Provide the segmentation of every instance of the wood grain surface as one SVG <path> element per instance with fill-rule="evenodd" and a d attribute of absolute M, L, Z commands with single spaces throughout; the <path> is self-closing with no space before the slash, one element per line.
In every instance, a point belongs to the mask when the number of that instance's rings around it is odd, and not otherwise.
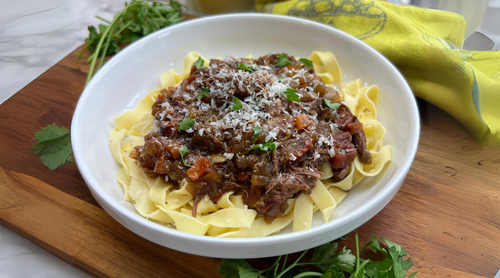
<path fill-rule="evenodd" d="M 78 60 L 80 47 L 0 106 L 0 222 L 68 262 L 98 277 L 217 277 L 220 260 L 186 254 L 168 249 L 147 241 L 124 228 L 99 207 L 80 175 L 74 162 L 53 171 L 48 170 L 32 152 L 33 136 L 40 128 L 52 123 L 69 128 L 76 103 L 83 89 L 88 68 L 84 59 Z M 359 234 L 361 244 L 367 242 L 373 234 L 401 244 L 415 261 L 412 271 L 419 271 L 418 277 L 494 277 L 500 266 L 500 150 L 478 146 L 455 120 L 432 105 L 419 101 L 422 125 L 419 147 L 415 160 L 403 185 L 392 201 L 377 215 L 354 232 Z M 272 259 L 250 260 L 255 265 L 267 265 Z M 353 249 L 353 237 L 349 237 L 348 246 Z M 362 251 L 363 255 L 371 256 L 370 251 Z"/>

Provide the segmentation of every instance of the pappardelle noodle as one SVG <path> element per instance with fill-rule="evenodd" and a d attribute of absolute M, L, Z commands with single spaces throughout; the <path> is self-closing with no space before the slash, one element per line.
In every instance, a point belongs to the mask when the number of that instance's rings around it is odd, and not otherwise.
<path fill-rule="evenodd" d="M 161 75 L 161 89 L 148 93 L 135 108 L 113 118 L 116 126 L 110 133 L 109 144 L 113 157 L 121 167 L 116 176 L 118 182 L 124 189 L 124 200 L 131 202 L 141 216 L 188 233 L 221 237 L 262 237 L 278 232 L 292 223 L 293 232 L 310 229 L 314 213 L 319 209 L 325 223 L 329 221 L 333 210 L 341 203 L 351 188 L 365 178 L 378 175 L 393 156 L 391 146 L 383 144 L 386 129 L 378 120 L 379 90 L 377 86 L 362 86 L 359 79 L 343 84 L 341 70 L 333 54 L 329 52 L 313 52 L 310 57 L 314 70 L 302 65 L 294 58 L 283 54 L 269 55 L 254 60 L 252 56 L 242 59 L 231 58 L 207 60 L 194 51 L 185 57 L 184 72 L 178 73 L 173 69 Z M 296 190 L 276 205 L 277 209 L 269 208 L 269 203 L 262 201 L 265 192 L 261 192 L 252 203 L 247 200 L 256 194 L 235 185 L 231 191 L 220 191 L 219 196 L 192 193 L 198 177 L 193 172 L 202 169 L 201 175 L 207 174 L 203 165 L 198 165 L 200 160 L 212 167 L 218 163 L 238 163 L 244 155 L 227 151 L 222 155 L 212 155 L 209 159 L 194 156 L 185 145 L 175 145 L 175 156 L 181 155 L 176 167 L 192 173 L 175 182 L 171 175 L 155 173 L 135 160 L 147 154 L 143 146 L 159 132 L 168 132 L 163 124 L 154 115 L 164 116 L 170 105 L 162 101 L 166 94 L 173 94 L 178 86 L 190 86 L 185 80 L 202 74 L 202 69 L 226 66 L 223 62 L 239 67 L 233 73 L 241 77 L 257 71 L 267 84 L 261 84 L 261 94 L 285 94 L 281 96 L 284 107 L 295 113 L 285 116 L 292 122 L 283 123 L 283 127 L 297 131 L 292 136 L 298 145 L 293 145 L 279 140 L 278 129 L 266 128 L 266 124 L 272 125 L 274 119 L 252 120 L 251 124 L 242 128 L 249 137 L 245 150 L 254 160 L 246 162 L 255 164 L 260 159 L 282 163 L 295 163 L 301 160 L 304 167 L 299 169 L 289 166 L 304 178 L 299 183 L 312 183 L 308 190 Z M 347 116 L 351 124 L 358 122 L 358 131 L 350 131 L 354 138 L 339 131 L 340 122 L 319 125 L 317 129 L 336 131 L 349 137 L 348 145 L 345 150 L 333 137 L 325 138 L 319 130 L 313 142 L 329 152 L 320 154 L 307 137 L 307 127 L 313 123 L 296 111 L 313 100 L 291 88 L 294 82 L 304 77 L 304 71 L 309 78 L 319 77 L 315 84 L 325 84 L 314 87 L 315 93 L 325 99 L 318 99 L 322 118 Z M 181 128 L 182 122 L 178 123 L 170 132 L 186 132 L 202 138 L 219 126 L 236 124 L 223 119 L 228 115 L 242 117 L 249 113 L 253 118 L 259 109 L 254 106 L 269 100 L 252 96 L 241 100 L 235 97 L 221 108 L 205 97 L 216 89 L 202 87 L 204 91 L 195 97 L 201 112 L 204 106 L 226 111 L 223 116 L 206 121 L 207 125 L 194 129 L 193 123 L 200 124 L 190 111 L 186 111 L 187 127 Z M 267 178 L 241 170 L 234 180 L 255 184 L 261 181 L 251 176 L 263 179 L 269 184 L 286 173 L 279 173 Z M 249 86 L 240 79 L 234 79 L 242 81 L 218 86 L 228 91 L 239 85 Z M 275 155 L 273 150 L 288 147 L 292 150 L 287 157 Z M 270 61 L 279 68 L 273 68 L 280 76 L 274 76 L 265 72 Z M 325 156 L 317 170 L 306 159 L 312 161 Z M 285 67 L 295 69 L 301 76 L 286 73 Z M 170 143 L 165 143 L 165 149 L 173 153 L 168 147 Z M 290 180 L 297 180 L 292 172 Z M 304 144 L 311 145 L 300 151 Z M 345 166 L 346 156 L 351 158 Z M 358 155 L 348 153 L 354 150 Z M 304 169 L 311 171 L 304 174 Z"/>

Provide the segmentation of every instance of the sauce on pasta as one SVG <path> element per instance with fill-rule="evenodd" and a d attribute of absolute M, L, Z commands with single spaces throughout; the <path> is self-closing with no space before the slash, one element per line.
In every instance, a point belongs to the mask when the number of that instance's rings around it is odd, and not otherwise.
<path fill-rule="evenodd" d="M 340 100 L 338 91 L 325 85 L 312 69 L 296 61 L 293 56 L 286 58 L 287 54 L 273 54 L 254 59 L 236 59 L 229 56 L 223 60 L 212 59 L 207 67 L 192 66 L 190 74 L 179 86 L 161 90 L 151 110 L 159 130 L 146 135 L 144 146 L 136 146 L 130 155 L 150 177 L 165 175 L 175 185 L 186 179 L 188 183 L 187 190 L 194 196 L 193 217 L 200 200 L 206 196 L 216 203 L 224 193 L 232 191 L 237 195 L 242 195 L 243 201 L 248 207 L 257 211 L 258 215 L 263 215 L 267 224 L 282 216 L 288 207 L 287 200 L 302 194 L 309 195 L 322 174 L 319 170 L 325 162 L 330 161 L 336 182 L 346 176 L 355 157 L 359 156 L 361 162 L 371 164 L 371 157 L 367 148 L 362 124 Z M 181 157 L 182 150 L 189 151 Z M 184 128 L 183 123 L 190 123 Z"/>
<path fill-rule="evenodd" d="M 332 211 L 343 198 L 352 185 L 366 176 L 376 175 L 390 158 L 390 146 L 381 147 L 385 129 L 377 120 L 378 90 L 375 86 L 362 88 L 359 80 L 342 85 L 340 70 L 332 54 L 315 52 L 311 57 L 314 69 L 300 63 L 291 56 L 286 57 L 289 63 L 281 66 L 276 63 L 284 54 L 267 55 L 256 59 L 246 58 L 240 59 L 232 58 L 204 60 L 204 66 L 196 68 L 193 63 L 200 55 L 192 52 L 186 59 L 186 71 L 181 74 L 170 71 L 162 76 L 163 89 L 153 93 L 142 101 L 134 110 L 126 112 L 115 119 L 117 127 L 110 135 L 110 146 L 115 158 L 123 166 L 116 178 L 126 191 L 125 199 L 131 200 L 141 215 L 160 222 L 174 224 L 177 229 L 193 233 L 229 237 L 264 236 L 280 229 L 293 221 L 293 231 L 299 231 L 310 227 L 313 210 L 320 209 L 327 222 Z M 339 89 L 333 86 L 334 81 Z"/>

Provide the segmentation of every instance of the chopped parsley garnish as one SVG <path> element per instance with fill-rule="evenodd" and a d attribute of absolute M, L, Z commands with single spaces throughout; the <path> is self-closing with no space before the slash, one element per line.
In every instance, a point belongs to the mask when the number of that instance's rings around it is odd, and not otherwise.
<path fill-rule="evenodd" d="M 209 89 L 207 87 L 203 87 L 202 90 L 202 92 L 201 93 L 197 95 L 198 100 L 199 99 L 203 98 L 203 96 L 209 97 Z"/>
<path fill-rule="evenodd" d="M 275 63 L 275 66 L 279 67 L 283 67 L 292 64 L 292 62 L 287 58 L 287 54 L 279 54 L 278 58 Z"/>
<path fill-rule="evenodd" d="M 299 62 L 307 66 L 308 67 L 313 68 L 313 64 L 311 60 L 303 58 L 302 58 L 298 60 L 300 61 Z"/>
<path fill-rule="evenodd" d="M 183 120 L 179 123 L 178 130 L 183 130 L 185 131 L 190 129 L 195 124 L 196 120 L 190 117 L 187 118 Z"/>
<path fill-rule="evenodd" d="M 188 153 L 189 151 L 189 149 L 184 145 L 183 144 L 182 148 L 178 149 L 181 156 L 181 160 L 184 165 L 188 167 L 191 167 L 191 165 L 186 164 L 184 160 L 184 155 Z"/>
<path fill-rule="evenodd" d="M 241 100 L 236 97 L 233 96 L 233 107 L 228 110 L 233 111 L 234 111 L 238 110 L 242 108 L 242 104 Z"/>
<path fill-rule="evenodd" d="M 251 72 L 258 70 L 259 70 L 259 66 L 258 68 L 257 66 L 252 64 L 248 64 L 240 63 L 238 67 L 239 69 Z"/>
<path fill-rule="evenodd" d="M 272 151 L 276 150 L 276 144 L 274 143 L 272 138 L 270 138 L 270 140 L 262 144 L 253 144 L 246 153 L 250 152 L 250 151 L 255 149 L 259 149 L 266 152 L 268 155 L 269 157 L 269 150 L 273 150 Z"/>
<path fill-rule="evenodd" d="M 324 100 L 325 104 L 330 108 L 335 111 L 336 110 L 340 107 L 341 104 L 339 103 L 334 103 L 329 100 L 325 99 Z"/>
<path fill-rule="evenodd" d="M 277 80 L 282 81 L 286 79 L 287 78 L 282 76 L 277 78 L 279 79 Z"/>
<path fill-rule="evenodd" d="M 204 65 L 204 60 L 200 57 L 199 57 L 194 64 L 197 69 L 202 69 Z"/>
<path fill-rule="evenodd" d="M 229 85 L 230 90 L 231 89 L 234 89 L 234 84 L 231 82 Z"/>
<path fill-rule="evenodd" d="M 33 145 L 32 150 L 36 155 L 40 156 L 42 163 L 51 170 L 54 170 L 68 162 L 73 162 L 73 156 L 69 131 L 66 127 L 59 127 L 54 124 L 41 129 L 34 136 L 38 141 Z"/>
<path fill-rule="evenodd" d="M 262 130 L 263 129 L 259 126 L 255 126 L 253 130 L 253 139 L 252 144 L 255 144 L 256 140 L 257 142 L 258 137 Z"/>
<path fill-rule="evenodd" d="M 297 90 L 295 89 L 287 88 L 284 93 L 286 97 L 289 102 L 295 101 L 296 102 L 301 102 L 300 98 L 299 97 L 297 93 L 296 95 Z"/>

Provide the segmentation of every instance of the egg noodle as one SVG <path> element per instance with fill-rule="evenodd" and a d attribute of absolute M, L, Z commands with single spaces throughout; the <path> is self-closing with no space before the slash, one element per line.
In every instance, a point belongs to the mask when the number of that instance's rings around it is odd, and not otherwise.
<path fill-rule="evenodd" d="M 323 175 L 316 183 L 310 195 L 302 194 L 297 198 L 288 200 L 289 207 L 283 216 L 268 224 L 252 209 L 247 208 L 243 201 L 242 196 L 227 192 L 214 204 L 207 196 L 198 203 L 196 218 L 192 217 L 193 196 L 186 190 L 189 182 L 185 179 L 177 186 L 165 181 L 161 176 L 154 179 L 146 175 L 128 155 L 135 146 L 145 144 L 144 138 L 154 127 L 155 120 L 152 114 L 152 106 L 161 89 L 149 93 L 132 109 L 114 118 L 116 127 L 110 133 L 109 144 L 113 157 L 121 167 L 116 176 L 117 181 L 124 188 L 124 200 L 131 202 L 139 214 L 148 219 L 165 224 L 180 231 L 193 234 L 223 237 L 263 237 L 277 232 L 293 222 L 293 232 L 311 228 L 313 213 L 317 210 L 321 211 L 325 223 L 329 221 L 331 213 L 342 201 L 350 189 L 364 178 L 378 175 L 386 163 L 392 159 L 392 150 L 390 145 L 382 145 L 386 130 L 377 119 L 378 113 L 379 91 L 377 86 L 362 86 L 359 79 L 343 84 L 341 70 L 333 54 L 329 52 L 313 52 L 310 59 L 313 63 L 315 72 L 329 86 L 337 85 L 341 99 L 357 117 L 363 123 L 367 146 L 372 158 L 372 164 L 364 164 L 360 162 L 357 155 L 350 167 L 349 173 L 340 183 L 332 180 L 333 173 L 329 162 L 324 163 L 320 170 Z M 197 52 L 191 52 L 185 57 L 183 73 L 178 73 L 173 69 L 161 75 L 161 88 L 177 86 L 189 75 L 192 64 L 201 56 Z M 204 59 L 205 67 L 210 62 Z"/>

